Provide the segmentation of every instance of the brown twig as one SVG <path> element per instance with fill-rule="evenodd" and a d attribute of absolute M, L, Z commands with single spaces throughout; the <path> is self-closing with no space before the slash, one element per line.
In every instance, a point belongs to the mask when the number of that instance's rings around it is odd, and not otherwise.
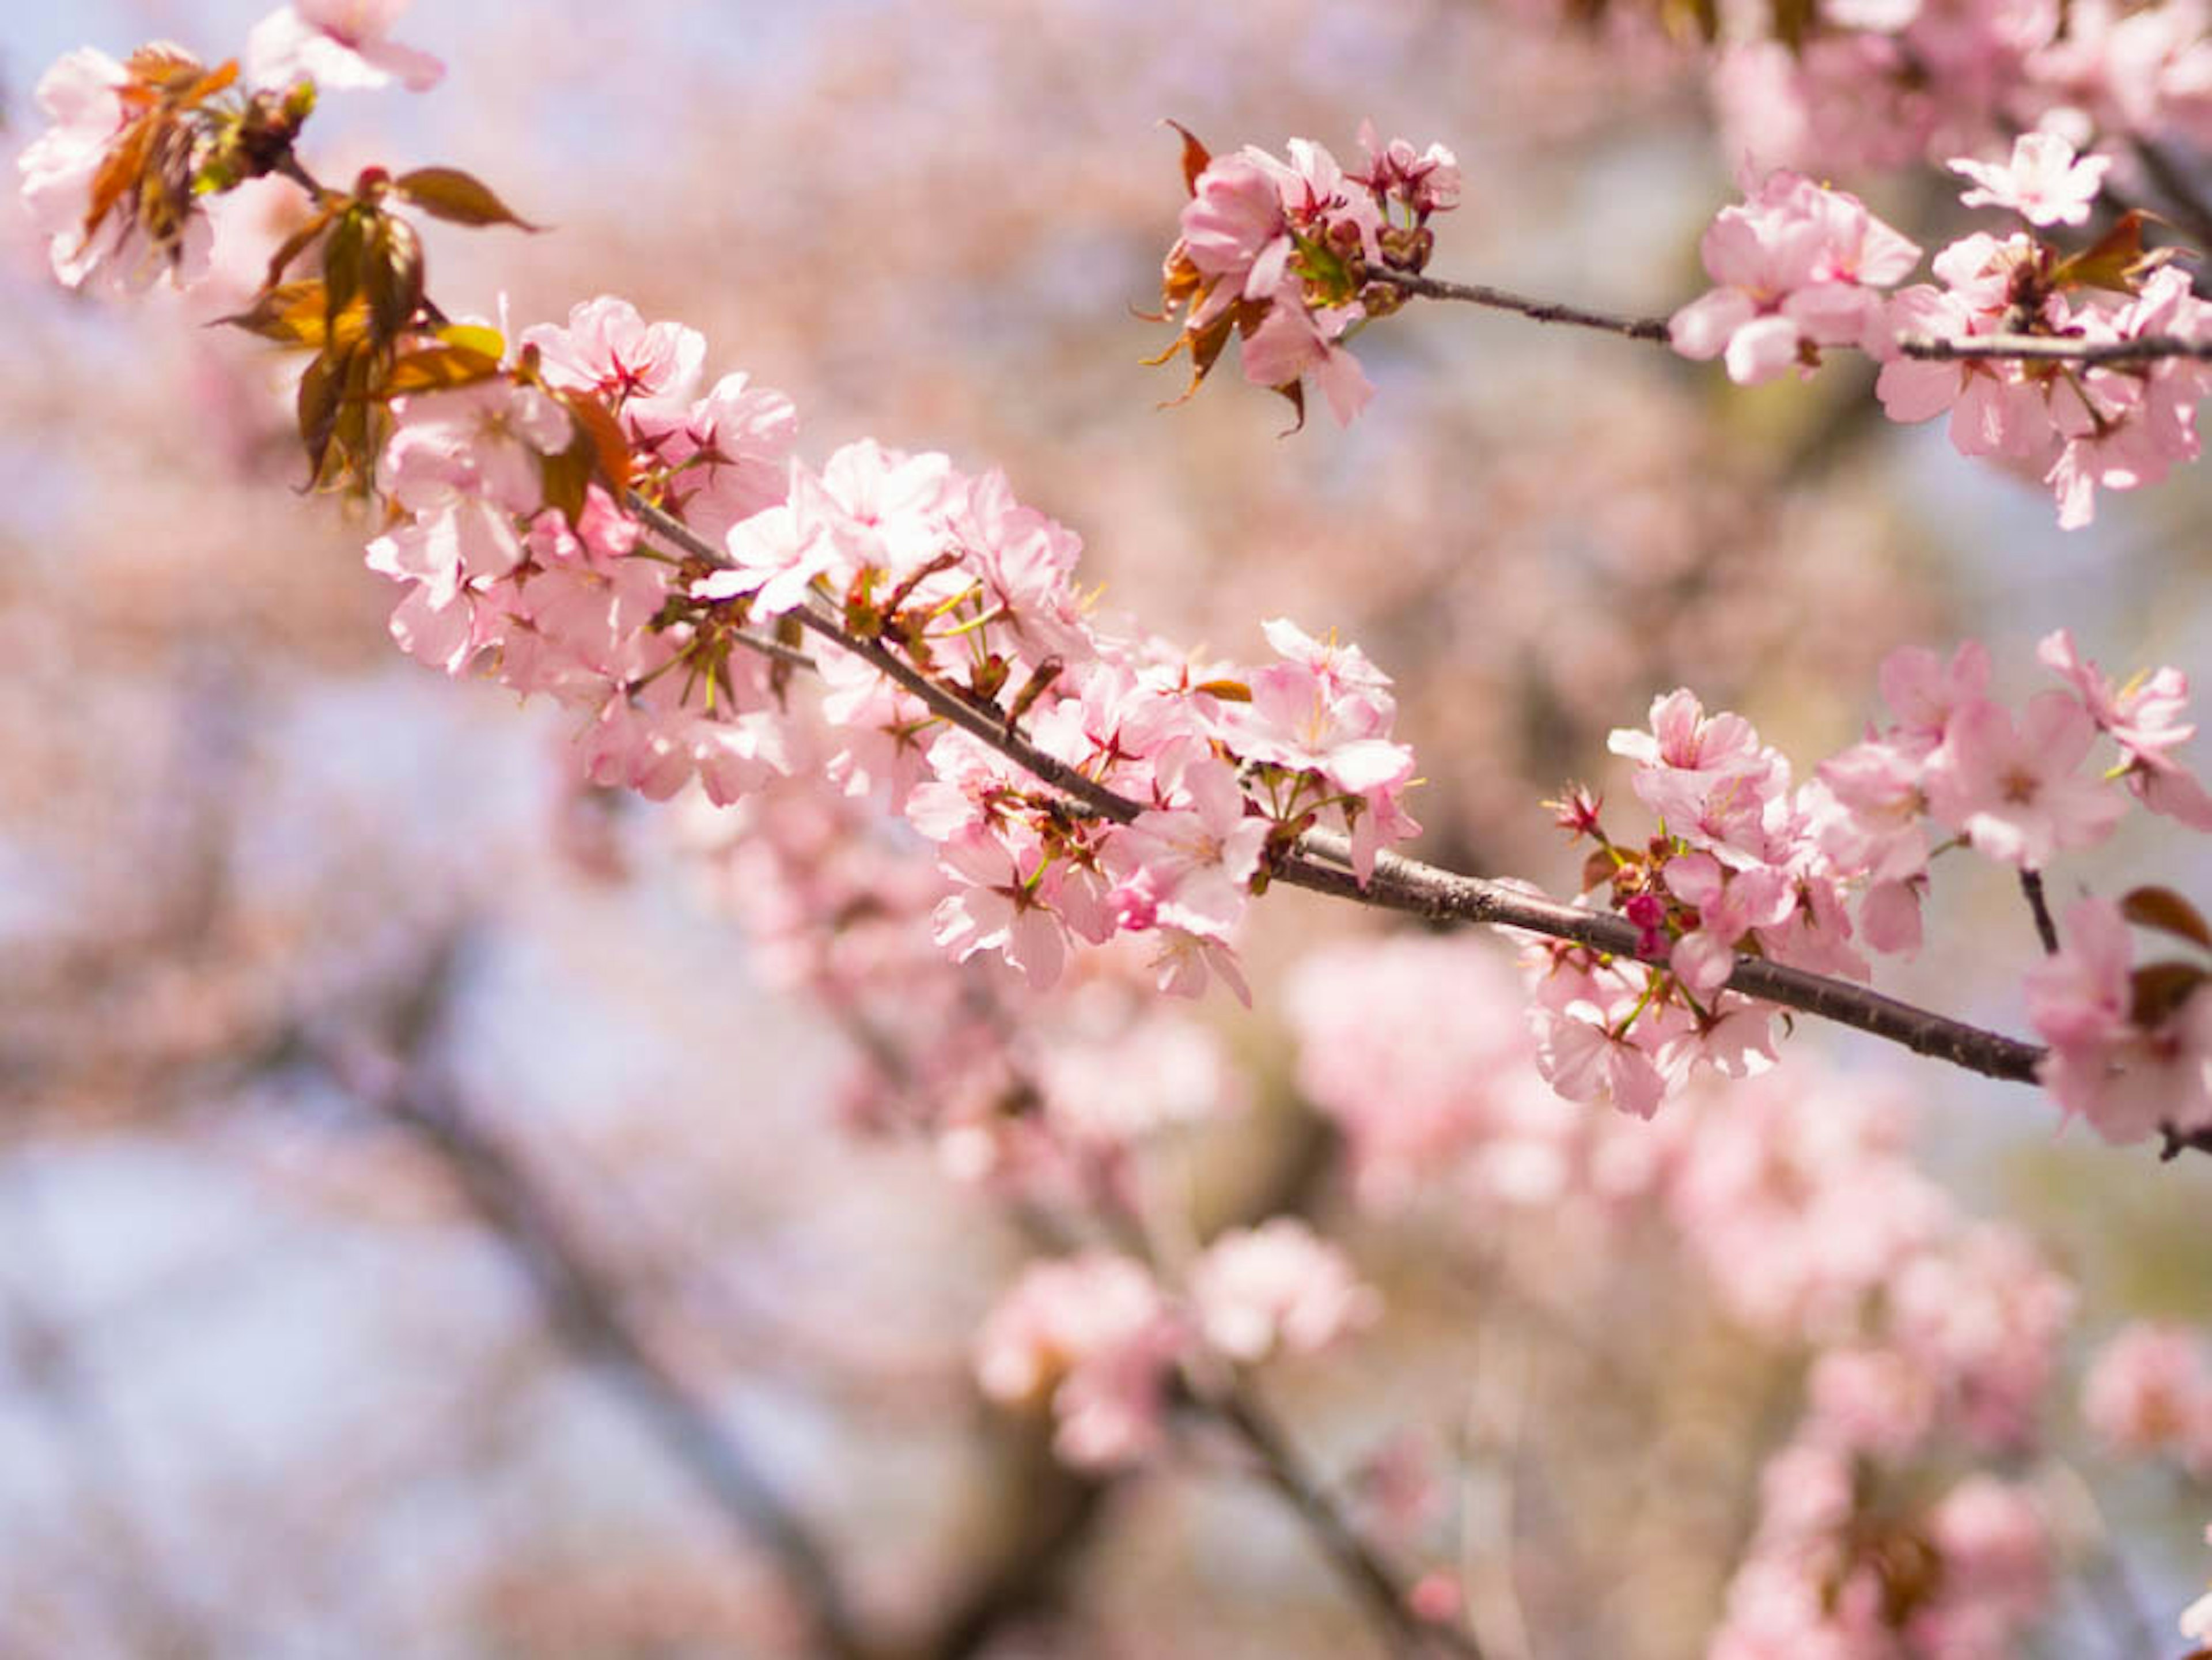
<path fill-rule="evenodd" d="M 2212 361 L 2212 340 L 2164 335 L 2109 341 L 2019 334 L 1992 334 L 1960 338 L 1904 335 L 1893 344 L 1901 356 L 1923 361 L 1996 361 L 2062 362 L 2091 365 L 2138 363 L 2175 358 Z M 1528 297 L 1485 285 L 1458 283 L 1377 269 L 1369 276 L 1413 295 L 1509 311 L 1536 321 L 1577 327 L 1661 345 L 1672 344 L 1668 319 L 1612 313 Z"/>

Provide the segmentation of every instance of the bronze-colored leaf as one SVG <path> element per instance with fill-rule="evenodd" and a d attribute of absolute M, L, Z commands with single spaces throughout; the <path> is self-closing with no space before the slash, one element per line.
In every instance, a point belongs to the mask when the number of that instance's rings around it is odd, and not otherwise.
<path fill-rule="evenodd" d="M 297 391 L 296 409 L 300 435 L 311 465 L 307 488 L 311 489 L 321 484 L 342 399 L 343 386 L 343 363 L 326 353 L 317 356 L 302 374 Z"/>
<path fill-rule="evenodd" d="M 132 81 L 149 88 L 161 89 L 173 84 L 185 83 L 206 73 L 204 64 L 181 47 L 168 42 L 156 42 L 141 46 L 125 59 L 123 66 Z"/>
<path fill-rule="evenodd" d="M 318 278 L 308 278 L 282 283 L 263 290 L 246 311 L 215 319 L 215 325 L 231 325 L 283 346 L 320 347 L 328 337 L 323 283 Z"/>
<path fill-rule="evenodd" d="M 628 489 L 631 474 L 631 453 L 628 438 L 612 413 L 595 393 L 564 389 L 553 394 L 578 423 L 578 438 L 571 448 L 584 447 L 591 470 L 619 502 Z"/>
<path fill-rule="evenodd" d="M 1194 693 L 1208 695 L 1223 701 L 1249 704 L 1254 699 L 1250 686 L 1240 681 L 1225 678 L 1218 678 L 1195 684 L 1188 689 Z"/>
<path fill-rule="evenodd" d="M 510 224 L 533 232 L 542 228 L 516 216 L 490 189 L 471 174 L 459 169 L 433 167 L 414 170 L 392 180 L 392 189 L 425 211 L 444 221 L 473 226 Z"/>
<path fill-rule="evenodd" d="M 2128 892 L 2120 902 L 2122 915 L 2133 924 L 2161 931 L 2212 951 L 2212 928 L 2191 903 L 2172 889 L 2161 886 L 2142 886 Z"/>
<path fill-rule="evenodd" d="M 2149 222 L 2166 223 L 2158 216 L 2140 208 L 2126 210 L 2096 243 L 2060 262 L 2052 271 L 2051 283 L 2059 289 L 2091 287 L 2131 295 L 2138 292 L 2141 279 L 2178 256 L 2174 248 L 2145 249 L 2142 240 L 2143 227 Z"/>
<path fill-rule="evenodd" d="M 332 321 L 362 292 L 367 246 L 373 222 L 378 216 L 374 211 L 355 204 L 338 214 L 324 244 L 322 258 L 326 319 Z"/>
<path fill-rule="evenodd" d="M 499 359 L 465 346 L 440 345 L 398 356 L 377 391 L 377 395 L 386 398 L 429 391 L 451 389 L 473 385 L 495 377 L 501 373 Z"/>
<path fill-rule="evenodd" d="M 2132 972 L 2130 1018 L 2139 1026 L 2154 1029 L 2167 1021 L 2209 977 L 2203 968 L 2189 963 L 2168 960 L 2145 964 Z"/>
<path fill-rule="evenodd" d="M 264 282 L 264 288 L 274 289 L 283 280 L 284 273 L 291 265 L 328 227 L 333 216 L 332 209 L 323 207 L 318 209 L 307 222 L 285 239 L 271 256 Z"/>
<path fill-rule="evenodd" d="M 373 336 L 381 344 L 392 343 L 411 324 L 424 299 L 425 265 L 420 239 L 412 226 L 392 215 L 379 214 L 371 230 L 364 252 L 363 281 Z"/>
<path fill-rule="evenodd" d="M 592 478 L 592 465 L 588 447 L 581 442 L 565 451 L 542 458 L 541 474 L 545 505 L 559 511 L 573 529 L 580 524 Z"/>
<path fill-rule="evenodd" d="M 1182 164 L 1188 194 L 1194 195 L 1197 180 L 1210 163 L 1212 156 L 1206 145 L 1180 123 L 1170 119 L 1164 122 L 1182 137 Z"/>

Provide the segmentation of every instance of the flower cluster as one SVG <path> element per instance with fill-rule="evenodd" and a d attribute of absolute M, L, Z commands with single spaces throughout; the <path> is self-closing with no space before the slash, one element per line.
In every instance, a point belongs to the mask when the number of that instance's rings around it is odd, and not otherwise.
<path fill-rule="evenodd" d="M 1753 155 L 1762 166 L 1817 167 L 1839 172 L 1893 167 L 1925 157 L 1941 161 L 2002 134 L 2055 126 L 2112 136 L 2205 143 L 2212 135 L 2212 47 L 2198 0 L 2158 0 L 2136 6 L 2097 0 L 2064 8 L 1982 5 L 1969 0 L 1832 0 L 1819 8 L 1816 22 L 1780 6 L 1771 8 L 1778 27 L 1764 38 L 1732 40 L 1721 46 L 1712 80 L 1730 154 Z M 1802 19 L 1796 34 L 1778 26 L 1784 16 Z"/>
<path fill-rule="evenodd" d="M 1808 373 L 1819 366 L 1820 348 L 1854 347 L 1879 352 L 1884 343 L 1882 290 L 1905 279 L 1920 258 L 1921 249 L 1869 212 L 1858 198 L 1787 172 L 1777 172 L 1741 205 L 1722 210 L 1699 245 L 1705 270 L 1717 286 L 1674 314 L 1668 328 L 1675 350 L 1695 360 L 1723 357 L 1731 380 L 1747 386 L 1775 378 L 1793 367 Z"/>
<path fill-rule="evenodd" d="M 477 385 L 399 398 L 375 482 L 406 519 L 371 545 L 371 566 L 408 584 L 392 629 L 410 653 L 453 673 L 478 665 L 523 695 L 547 693 L 580 714 L 583 767 L 592 781 L 665 799 L 694 781 L 721 805 L 791 769 L 789 666 L 763 634 L 818 623 L 819 714 L 840 736 L 826 765 L 834 782 L 894 808 L 934 844 L 956 889 L 936 910 L 936 938 L 959 958 L 993 950 L 1046 986 L 1060 975 L 1071 943 L 1136 932 L 1154 941 L 1162 984 L 1195 995 L 1218 973 L 1242 993 L 1231 940 L 1267 859 L 1317 822 L 1346 831 L 1363 879 L 1380 848 L 1416 829 L 1399 800 L 1413 773 L 1412 754 L 1389 737 L 1395 710 L 1386 678 L 1356 649 L 1273 621 L 1266 630 L 1279 660 L 1264 666 L 1194 666 L 1161 642 L 1102 630 L 1073 581 L 1078 538 L 1013 496 L 1001 474 L 964 475 L 941 455 L 894 453 L 864 440 L 838 449 L 818 471 L 787 457 L 794 423 L 788 402 L 732 374 L 700 394 L 701 337 L 607 298 L 575 308 L 566 327 L 528 330 L 519 364 Z M 691 533 L 675 556 L 642 544 L 641 524 L 597 482 L 574 513 L 545 504 L 551 467 L 572 452 L 580 410 L 609 410 L 630 484 Z M 885 672 L 903 666 L 1081 782 L 1129 803 L 1125 823 L 1082 810 Z"/>
<path fill-rule="evenodd" d="M 1883 366 L 1876 392 L 1891 418 L 1916 423 L 1948 413 L 1948 436 L 1961 453 L 1992 458 L 2039 478 L 2054 490 L 2061 526 L 2074 529 L 2092 520 L 2097 487 L 2124 490 L 2155 483 L 2199 453 L 2196 405 L 2212 388 L 2212 362 L 2175 355 L 2142 362 L 2073 362 L 2039 359 L 1893 357 Z M 2212 341 L 2212 306 L 2196 297 L 2186 277 L 2140 244 L 2141 216 L 2130 214 L 2097 246 L 2069 257 L 2031 230 L 2002 238 L 1977 232 L 1945 248 L 1932 263 L 1941 287 L 1920 283 L 1900 292 L 1889 305 L 1885 328 L 1903 339 L 1968 342 L 1990 335 L 2092 347 L 2153 338 Z M 2063 137 L 2033 132 L 2018 138 L 2008 164 L 1953 163 L 1978 182 L 1964 201 L 2011 209 L 2038 227 L 2086 220 L 2109 158 L 2078 159 Z"/>
<path fill-rule="evenodd" d="M 1255 1230 L 1232 1231 L 1216 1240 L 1191 1268 L 1188 1300 L 1175 1300 L 1134 1259 L 1100 1251 L 1033 1264 L 994 1309 L 976 1340 L 975 1374 L 986 1395 L 1005 1403 L 1050 1402 L 1057 1425 L 1054 1448 L 1073 1466 L 1097 1468 L 1133 1462 L 1152 1453 L 1162 1440 L 1170 1383 L 1178 1365 L 1204 1353 L 1245 1365 L 1280 1351 L 1310 1354 L 1375 1318 L 1376 1295 L 1357 1282 L 1341 1253 L 1295 1219 L 1279 1218 Z"/>
<path fill-rule="evenodd" d="M 1194 367 L 1193 391 L 1210 371 L 1233 332 L 1241 338 L 1242 370 L 1249 381 L 1281 392 L 1304 415 L 1304 383 L 1309 376 L 1321 388 L 1340 424 L 1348 423 L 1372 397 L 1372 388 L 1345 344 L 1363 322 L 1395 310 L 1404 296 L 1391 274 L 1419 275 L 1434 251 L 1431 215 L 1456 206 L 1462 180 L 1455 156 L 1440 144 L 1419 154 L 1402 138 L 1378 147 L 1371 124 L 1363 124 L 1358 139 L 1368 157 L 1364 169 L 1346 171 L 1327 149 L 1305 138 L 1291 140 L 1287 161 L 1251 146 L 1218 159 L 1185 131 L 1184 169 L 1190 198 L 1181 215 L 1181 235 L 1164 262 L 1164 317 L 1179 317 L 1179 337 L 1156 362 L 1188 350 Z"/>
<path fill-rule="evenodd" d="M 2196 829 L 2212 829 L 2212 800 L 2172 751 L 2189 737 L 2186 676 L 2170 667 L 2115 689 L 2063 629 L 2042 642 L 2039 655 L 2068 685 L 2034 696 L 2019 714 L 1990 697 L 1987 652 L 1970 641 L 1947 661 L 1923 648 L 1900 649 L 1882 665 L 1880 684 L 1895 718 L 1793 787 L 1790 766 L 1740 715 L 1709 715 L 1686 690 L 1656 699 L 1648 732 L 1616 731 L 1611 747 L 1637 762 L 1632 787 L 1662 826 L 1644 846 L 1625 846 L 1606 836 L 1595 800 L 1577 791 L 1562 808 L 1562 826 L 1596 842 L 1585 874 L 1639 930 L 1638 962 L 1548 941 L 1531 948 L 1541 1066 L 1556 1087 L 1574 1100 L 1606 1100 L 1644 1117 L 1699 1063 L 1739 1077 L 1772 1060 L 1767 1012 L 1725 988 L 1741 952 L 1831 976 L 1863 979 L 1869 971 L 1858 944 L 1885 953 L 1916 950 L 1932 855 L 1957 846 L 2033 874 L 2061 851 L 2089 848 L 2109 836 L 2134 797 Z M 2140 1114 L 2158 1110 L 2185 1134 L 2201 1125 L 2204 1088 L 2163 1093 L 2149 1060 L 2179 1043 L 2181 1067 L 2201 1064 L 2179 1033 L 2199 1018 L 2190 979 L 2149 1037 L 2129 994 L 2125 958 L 2094 909 L 2076 913 L 2075 943 L 2030 981 L 2039 1025 L 2056 1047 L 2045 1079 L 2057 1097 L 2118 1139 L 2149 1133 Z M 2118 747 L 2118 763 L 2103 773 L 2083 767 L 2100 733 Z"/>
<path fill-rule="evenodd" d="M 2027 988 L 2030 1018 L 2050 1047 L 2039 1074 L 2046 1088 L 2069 1113 L 2079 1112 L 2107 1142 L 2133 1142 L 2161 1133 L 2183 1140 L 2212 1130 L 2212 975 L 2203 959 L 2212 955 L 2212 933 L 2187 903 L 2163 889 L 2136 890 L 2120 906 L 2090 896 L 2068 909 L 2063 948 L 2029 973 Z M 2131 919 L 2171 933 L 2197 948 L 2198 960 L 2161 960 L 2136 966 L 2128 925 Z"/>
<path fill-rule="evenodd" d="M 437 59 L 385 38 L 408 0 L 303 0 L 278 9 L 254 29 L 243 80 L 235 62 L 210 69 L 177 46 L 149 45 L 121 63 L 91 47 L 70 52 L 43 75 L 34 94 L 50 125 L 18 157 L 23 194 L 59 281 L 77 288 L 100 271 L 125 288 L 142 288 L 160 277 L 186 289 L 210 275 L 214 226 L 207 210 L 210 200 L 275 167 L 313 106 L 316 87 L 380 86 L 396 76 L 415 90 L 428 88 L 443 74 Z"/>

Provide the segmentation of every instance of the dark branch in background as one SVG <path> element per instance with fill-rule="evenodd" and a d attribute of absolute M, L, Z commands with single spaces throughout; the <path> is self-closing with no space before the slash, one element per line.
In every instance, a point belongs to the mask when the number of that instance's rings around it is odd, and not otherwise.
<path fill-rule="evenodd" d="M 469 1203 L 526 1270 L 550 1323 L 567 1344 L 615 1383 L 678 1465 L 696 1478 L 716 1508 L 777 1563 L 812 1631 L 813 1652 L 842 1657 L 868 1656 L 846 1592 L 826 1551 L 717 1414 L 686 1387 L 628 1315 L 614 1284 L 512 1156 L 465 1110 L 451 1089 L 433 1083 L 417 1068 L 397 1068 L 380 1080 L 362 1066 L 333 1059 L 331 1067 L 352 1094 L 415 1134 L 453 1175 Z"/>
<path fill-rule="evenodd" d="M 2208 203 L 2197 183 L 2171 153 L 2148 137 L 2136 136 L 2130 142 L 2148 175 L 2165 199 L 2176 221 L 2203 246 L 2212 246 L 2212 203 Z"/>
<path fill-rule="evenodd" d="M 433 1078 L 424 1056 L 437 1035 L 458 955 L 458 941 L 447 940 L 393 1022 L 392 1055 L 380 1054 L 365 1043 L 295 1035 L 296 1049 L 356 1099 L 411 1132 L 451 1174 L 468 1204 L 526 1271 L 550 1325 L 567 1345 L 615 1384 L 678 1464 L 695 1476 L 718 1511 L 776 1563 L 811 1632 L 812 1652 L 844 1660 L 869 1657 L 848 1592 L 829 1554 L 723 1420 L 682 1380 L 626 1309 L 617 1277 L 605 1268 L 518 1158 L 470 1112 L 455 1088 Z"/>
<path fill-rule="evenodd" d="M 1310 830 L 1274 872 L 1276 880 L 1359 903 L 1443 921 L 1519 928 L 1631 959 L 1637 958 L 1637 929 L 1622 917 L 1587 911 L 1504 884 L 1450 873 L 1401 855 L 1380 855 L 1370 885 L 1361 888 L 1349 868 L 1343 838 Z M 1728 988 L 1845 1025 L 1996 1079 L 2033 1084 L 2040 1048 L 1959 1022 L 1856 985 L 1740 954 Z M 996 710 L 969 701 L 918 672 L 876 642 L 860 640 L 817 607 L 793 612 L 805 628 L 865 659 L 947 721 L 975 736 L 1081 806 L 1120 824 L 1133 821 L 1146 808 L 1030 745 Z M 678 549 L 719 567 L 729 566 L 728 555 L 635 493 L 629 503 L 655 533 Z"/>

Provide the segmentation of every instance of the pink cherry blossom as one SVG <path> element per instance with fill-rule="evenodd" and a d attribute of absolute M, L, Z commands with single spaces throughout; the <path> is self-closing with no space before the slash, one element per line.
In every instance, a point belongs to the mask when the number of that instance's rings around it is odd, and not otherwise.
<path fill-rule="evenodd" d="M 1103 1468 L 1142 1458 L 1155 1449 L 1162 1438 L 1166 1377 L 1185 1342 L 1183 1330 L 1149 1273 L 1127 1257 L 1095 1253 L 1031 1266 L 992 1311 L 975 1341 L 975 1373 L 984 1393 L 994 1400 L 1012 1404 L 1050 1395 L 1058 1426 L 1054 1445 L 1063 1459 L 1079 1468 Z"/>
<path fill-rule="evenodd" d="M 1234 1230 L 1214 1240 L 1191 1271 L 1189 1287 L 1201 1335 L 1211 1347 L 1233 1360 L 1250 1364 L 1274 1353 L 1314 1353 L 1377 1317 L 1381 1305 L 1375 1292 L 1358 1283 L 1343 1254 L 1300 1219 L 1275 1218 L 1256 1228 Z"/>
<path fill-rule="evenodd" d="M 2170 666 L 2132 678 L 2124 687 L 2116 687 L 2105 678 L 2096 663 L 2079 656 L 2069 630 L 2061 629 L 2045 638 L 2038 647 L 2038 659 L 2069 682 L 2080 696 L 2099 728 L 2117 740 L 2126 760 L 2128 785 L 2148 807 L 2199 830 L 2212 830 L 2212 795 L 2170 752 L 2193 737 L 2196 726 L 2185 721 L 2190 684 L 2186 672 Z"/>
<path fill-rule="evenodd" d="M 248 36 L 245 62 L 246 79 L 256 87 L 281 87 L 304 76 L 326 90 L 378 89 L 397 81 L 411 91 L 425 91 L 442 79 L 445 65 L 432 55 L 386 38 L 411 0 L 294 0 L 258 23 Z"/>
<path fill-rule="evenodd" d="M 1861 345 L 1875 350 L 1882 343 L 1881 290 L 1903 279 L 1920 257 L 1920 248 L 1870 214 L 1858 199 L 1786 172 L 1774 173 L 1743 205 L 1723 210 L 1701 241 L 1701 255 L 1716 288 L 1674 314 L 1669 327 L 1674 350 L 1695 360 L 1724 356 L 1731 380 L 1753 385 L 1806 364 L 1805 353 L 1822 346 Z"/>
<path fill-rule="evenodd" d="M 2068 1112 L 2080 1112 L 2107 1142 L 2125 1143 L 2141 1140 L 2167 1126 L 2185 1134 L 2212 1125 L 2212 993 L 2201 987 L 2158 1026 L 2146 1030 L 2135 1020 L 2131 941 L 2119 911 L 2108 902 L 2092 897 L 2076 902 L 2065 914 L 2062 950 L 2028 971 L 2026 986 L 2029 1018 L 2051 1048 L 2039 1072 L 2044 1085 Z"/>
<path fill-rule="evenodd" d="M 463 496 L 479 496 L 513 514 L 532 514 L 544 502 L 541 459 L 567 448 L 573 432 L 571 418 L 545 392 L 500 376 L 466 387 L 412 395 L 394 404 L 395 428 L 379 464 L 378 486 L 402 506 L 417 511 L 434 510 Z"/>
<path fill-rule="evenodd" d="M 2081 1410 L 2084 1421 L 2108 1446 L 2136 1456 L 2172 1456 L 2197 1474 L 2212 1474 L 2212 1366 L 2201 1335 L 2179 1325 L 2138 1321 L 2124 1327 L 2100 1352 L 2082 1386 Z"/>
<path fill-rule="evenodd" d="M 1942 744 L 1929 759 L 1925 777 L 1930 812 L 1987 856 L 2033 871 L 2043 868 L 2058 850 L 2093 846 L 2108 836 L 2125 809 L 2122 799 L 2099 778 L 2079 772 L 2096 730 L 2080 702 L 2066 693 L 2047 692 L 2033 698 L 2018 726 L 2004 708 L 1984 698 L 1970 701 L 1954 714 Z"/>
<path fill-rule="evenodd" d="M 684 325 L 665 320 L 647 325 L 634 305 L 623 299 L 604 295 L 572 307 L 567 325 L 538 325 L 523 331 L 521 344 L 537 349 L 545 379 L 555 386 L 598 393 L 620 410 L 635 399 L 651 404 L 682 404 L 694 396 L 708 346 L 704 336 Z"/>
<path fill-rule="evenodd" d="M 125 212 L 111 211 L 97 232 L 87 235 L 85 226 L 95 175 L 131 116 L 121 95 L 131 79 L 124 65 L 94 48 L 80 48 L 56 61 L 40 78 L 34 97 L 51 124 L 17 156 L 21 194 L 38 234 L 47 240 L 49 262 L 57 279 L 70 288 L 82 287 L 97 271 L 122 289 L 140 289 L 164 276 L 175 289 L 188 289 L 205 279 L 212 268 L 214 231 L 204 211 L 190 211 L 175 248 L 132 247 L 136 223 Z"/>
<path fill-rule="evenodd" d="M 2086 224 L 2112 158 L 2101 155 L 2076 159 L 2073 145 L 2056 133 L 2033 131 L 2016 137 L 2008 162 L 1996 165 L 1959 157 L 1946 163 L 1951 170 L 1972 180 L 1976 186 L 1960 198 L 1966 206 L 1991 205 L 2013 210 L 2038 226 Z"/>

